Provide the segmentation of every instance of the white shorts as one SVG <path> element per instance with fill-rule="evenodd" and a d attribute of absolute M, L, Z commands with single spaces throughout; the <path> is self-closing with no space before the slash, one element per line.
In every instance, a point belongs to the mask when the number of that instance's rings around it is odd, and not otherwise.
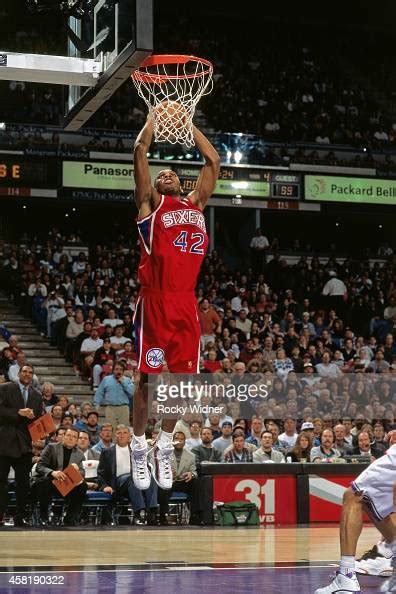
<path fill-rule="evenodd" d="M 396 445 L 392 445 L 388 450 L 385 455 L 375 461 L 357 477 L 357 479 L 350 484 L 353 491 L 362 495 L 362 499 L 370 516 L 376 521 L 381 521 L 389 515 L 396 512 L 396 508 L 393 503 L 393 488 L 396 482 Z"/>

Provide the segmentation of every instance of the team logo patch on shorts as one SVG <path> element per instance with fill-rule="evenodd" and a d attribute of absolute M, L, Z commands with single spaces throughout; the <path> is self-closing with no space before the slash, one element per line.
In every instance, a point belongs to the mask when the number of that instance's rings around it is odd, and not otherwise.
<path fill-rule="evenodd" d="M 151 349 L 147 351 L 146 357 L 146 361 L 147 365 L 153 368 L 157 368 L 161 366 L 162 365 L 164 361 L 165 355 L 163 350 L 159 348 L 151 348 Z"/>

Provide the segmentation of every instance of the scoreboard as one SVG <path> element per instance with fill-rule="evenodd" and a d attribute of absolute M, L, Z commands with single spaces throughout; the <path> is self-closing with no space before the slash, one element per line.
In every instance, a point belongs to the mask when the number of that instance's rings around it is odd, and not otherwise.
<path fill-rule="evenodd" d="M 292 200 L 301 198 L 302 194 L 302 190 L 301 175 L 284 170 L 274 170 L 262 168 L 257 168 L 245 166 L 226 166 L 222 165 L 220 169 L 219 176 L 213 196 L 233 196 L 240 195 L 244 197 L 267 199 L 273 198 L 283 200 Z M 175 164 L 172 163 L 172 167 L 178 175 L 182 183 L 183 190 L 187 192 L 195 189 L 198 176 L 202 167 L 197 165 Z"/>
<path fill-rule="evenodd" d="M 0 195 L 5 196 L 40 195 L 39 190 L 47 189 L 46 195 L 80 200 L 99 200 L 120 201 L 131 200 L 134 187 L 133 164 L 131 160 L 119 162 L 98 160 L 64 159 L 53 156 L 35 156 L 2 154 L 0 158 Z M 285 169 L 274 169 L 244 165 L 221 165 L 213 196 L 231 200 L 236 197 L 260 200 L 297 201 L 303 196 L 302 175 Z M 171 168 L 178 174 L 183 190 L 187 193 L 195 189 L 203 165 L 196 163 L 166 162 L 150 161 L 151 174 L 153 181 L 159 171 L 166 168 Z"/>

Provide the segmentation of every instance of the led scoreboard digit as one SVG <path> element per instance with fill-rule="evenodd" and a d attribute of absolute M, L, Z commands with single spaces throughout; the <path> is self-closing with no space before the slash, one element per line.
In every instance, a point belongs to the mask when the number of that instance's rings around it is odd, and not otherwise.
<path fill-rule="evenodd" d="M 6 187 L 11 188 L 15 187 L 36 188 L 56 187 L 58 179 L 57 168 L 57 164 L 55 160 L 45 159 L 37 159 L 22 157 L 0 156 L 0 187 Z"/>

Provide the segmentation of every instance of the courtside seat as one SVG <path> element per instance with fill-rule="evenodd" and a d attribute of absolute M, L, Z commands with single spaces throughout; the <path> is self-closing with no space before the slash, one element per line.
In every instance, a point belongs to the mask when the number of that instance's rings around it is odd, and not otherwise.
<path fill-rule="evenodd" d="M 114 505 L 113 496 L 109 493 L 105 493 L 102 491 L 98 491 L 88 490 L 85 499 L 82 510 L 81 517 L 82 522 L 96 526 L 106 524 L 115 525 L 114 512 Z"/>
<path fill-rule="evenodd" d="M 190 514 L 189 497 L 186 493 L 174 491 L 169 500 L 169 516 L 175 516 L 177 525 L 185 525 L 189 523 Z"/>

